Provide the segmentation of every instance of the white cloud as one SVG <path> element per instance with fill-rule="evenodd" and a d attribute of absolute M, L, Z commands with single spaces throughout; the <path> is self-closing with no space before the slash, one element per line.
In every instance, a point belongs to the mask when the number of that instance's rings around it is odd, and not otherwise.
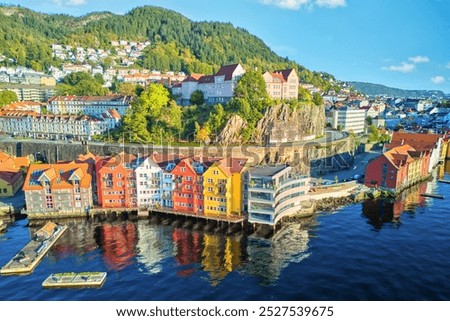
<path fill-rule="evenodd" d="M 86 0 L 53 0 L 54 3 L 59 6 L 65 5 L 76 6 L 86 4 Z"/>
<path fill-rule="evenodd" d="M 316 0 L 315 3 L 320 7 L 326 7 L 331 8 L 342 7 L 346 6 L 346 0 Z"/>
<path fill-rule="evenodd" d="M 281 8 L 293 10 L 297 10 L 302 6 L 310 4 L 310 0 L 262 0 L 263 5 L 264 4 L 273 5 Z"/>
<path fill-rule="evenodd" d="M 260 0 L 261 3 L 268 5 L 273 5 L 282 8 L 292 10 L 298 10 L 302 7 L 308 7 L 310 8 L 315 5 L 322 7 L 333 8 L 346 6 L 346 0 Z"/>
<path fill-rule="evenodd" d="M 86 3 L 86 0 L 68 0 L 66 1 L 67 5 L 74 5 L 72 6 L 82 5 Z"/>
<path fill-rule="evenodd" d="M 422 63 L 427 63 L 431 60 L 428 57 L 424 56 L 417 56 L 413 57 L 409 57 L 408 60 L 413 63 L 415 64 Z"/>
<path fill-rule="evenodd" d="M 445 78 L 442 76 L 434 76 L 436 77 L 432 77 L 431 80 L 434 84 L 441 84 L 445 82 Z"/>
<path fill-rule="evenodd" d="M 383 67 L 383 70 L 394 71 L 396 72 L 407 73 L 411 72 L 415 69 L 416 65 L 412 63 L 403 62 L 399 65 L 392 65 L 388 67 Z"/>

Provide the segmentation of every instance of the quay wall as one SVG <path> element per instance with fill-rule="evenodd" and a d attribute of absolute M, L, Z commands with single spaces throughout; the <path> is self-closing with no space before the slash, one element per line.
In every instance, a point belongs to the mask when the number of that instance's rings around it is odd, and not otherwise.
<path fill-rule="evenodd" d="M 290 143 L 285 143 L 274 146 L 224 146 L 180 147 L 165 145 L 161 146 L 138 144 L 94 143 L 82 144 L 78 142 L 71 143 L 60 141 L 37 141 L 28 139 L 23 141 L 0 141 L 0 149 L 10 153 L 15 156 L 34 155 L 38 154 L 48 162 L 53 163 L 64 160 L 73 160 L 79 155 L 89 151 L 97 155 L 112 155 L 122 152 L 145 155 L 155 152 L 164 153 L 178 153 L 188 156 L 219 157 L 236 157 L 249 159 L 250 165 L 286 163 L 292 166 L 296 171 L 301 173 L 322 174 L 347 168 L 353 165 L 354 157 L 354 141 L 350 136 L 339 140 L 319 142 L 315 141 Z"/>

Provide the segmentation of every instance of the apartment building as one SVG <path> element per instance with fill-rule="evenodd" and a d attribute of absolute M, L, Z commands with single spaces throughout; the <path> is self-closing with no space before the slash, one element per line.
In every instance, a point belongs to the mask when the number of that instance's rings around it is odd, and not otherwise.
<path fill-rule="evenodd" d="M 116 127 L 120 121 L 120 116 L 117 111 L 113 110 L 105 111 L 100 117 L 84 115 L 79 116 L 75 115 L 65 115 L 39 114 L 34 111 L 25 111 L 3 110 L 0 113 L 0 131 L 8 134 L 39 139 L 54 139 L 65 140 L 70 139 L 82 141 L 90 141 L 94 135 L 102 134 Z"/>
<path fill-rule="evenodd" d="M 92 192 L 92 178 L 88 171 L 89 164 L 72 164 L 31 164 L 28 170 L 23 187 L 27 206 L 26 210 L 28 214 L 45 214 L 49 212 L 57 212 L 61 214 L 77 212 L 83 213 L 93 205 Z"/>
<path fill-rule="evenodd" d="M 198 90 L 202 91 L 204 95 L 204 99 L 208 104 L 225 103 L 233 97 L 234 90 L 238 82 L 245 72 L 244 68 L 239 64 L 234 64 L 221 67 L 218 72 L 212 75 L 204 75 L 194 74 L 188 77 L 181 82 L 181 87 L 179 86 L 175 87 L 172 93 L 178 96 L 178 103 L 184 105 L 188 105 L 190 102 L 191 95 L 194 91 Z"/>
<path fill-rule="evenodd" d="M 349 107 L 341 107 L 343 108 L 336 109 L 332 111 L 332 128 L 336 129 L 340 128 L 341 130 L 349 132 L 351 131 L 357 134 L 365 132 L 365 127 L 366 111 L 362 109 L 358 109 Z"/>
<path fill-rule="evenodd" d="M 245 198 L 246 204 L 245 209 L 248 213 L 248 219 L 250 223 L 256 223 L 274 225 L 283 217 L 297 213 L 302 209 L 302 201 L 307 200 L 310 187 L 310 177 L 306 176 L 293 174 L 291 166 L 285 165 L 279 165 L 275 166 L 262 166 L 252 167 L 246 170 L 243 181 Z"/>
<path fill-rule="evenodd" d="M 77 115 L 81 114 L 88 115 L 95 115 L 99 116 L 109 110 L 116 110 L 122 117 L 131 106 L 131 97 L 122 95 L 92 96 L 75 96 L 58 96 L 51 98 L 48 102 L 48 112 L 55 114 L 68 114 Z"/>
<path fill-rule="evenodd" d="M 268 93 L 271 98 L 276 99 L 298 99 L 298 95 L 299 79 L 295 69 L 288 69 L 284 70 L 279 70 L 272 72 L 266 72 L 262 75 L 266 83 L 266 88 Z"/>

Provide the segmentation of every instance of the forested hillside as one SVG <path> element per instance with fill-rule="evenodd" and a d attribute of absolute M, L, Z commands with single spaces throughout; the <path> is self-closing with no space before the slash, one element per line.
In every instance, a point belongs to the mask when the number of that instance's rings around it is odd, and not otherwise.
<path fill-rule="evenodd" d="M 136 8 L 124 15 L 117 15 L 107 12 L 93 13 L 78 18 L 66 15 L 52 15 L 35 12 L 26 8 L 11 6 L 0 6 L 0 55 L 13 59 L 17 65 L 22 65 L 38 70 L 47 70 L 51 65 L 59 66 L 64 62 L 52 57 L 51 44 L 53 43 L 94 48 L 111 49 L 111 40 L 125 39 L 129 41 L 137 41 L 150 40 L 151 45 L 147 47 L 138 63 L 139 67 L 169 71 L 167 70 L 204 73 L 211 73 L 217 70 L 221 65 L 239 62 L 249 69 L 272 70 L 293 67 L 298 70 L 301 80 L 313 84 L 326 90 L 331 87 L 330 80 L 334 79 L 331 75 L 324 73 L 312 72 L 293 61 L 280 57 L 274 52 L 260 39 L 241 28 L 234 27 L 231 23 L 209 22 L 194 22 L 176 12 L 161 8 L 148 6 Z M 6 58 L 3 63 L 9 63 Z"/>

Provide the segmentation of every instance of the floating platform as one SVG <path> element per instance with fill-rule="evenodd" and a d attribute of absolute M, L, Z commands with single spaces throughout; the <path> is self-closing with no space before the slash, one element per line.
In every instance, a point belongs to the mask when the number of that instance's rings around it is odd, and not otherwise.
<path fill-rule="evenodd" d="M 67 226 L 58 225 L 52 222 L 49 222 L 34 234 L 31 241 L 20 251 L 0 270 L 0 274 L 4 275 L 13 274 L 30 274 L 39 263 L 45 255 L 63 234 L 66 230 Z"/>
<path fill-rule="evenodd" d="M 420 196 L 433 198 L 440 199 L 444 199 L 445 197 L 443 195 L 437 194 L 436 194 L 423 193 L 419 195 L 422 195 Z"/>
<path fill-rule="evenodd" d="M 448 184 L 450 184 L 450 180 L 447 180 L 439 179 L 438 182 Z"/>
<path fill-rule="evenodd" d="M 61 273 L 51 274 L 42 284 L 42 288 L 97 288 L 102 287 L 106 280 L 107 274 L 106 272 L 84 272 L 78 273 L 71 272 L 67 273 Z"/>

